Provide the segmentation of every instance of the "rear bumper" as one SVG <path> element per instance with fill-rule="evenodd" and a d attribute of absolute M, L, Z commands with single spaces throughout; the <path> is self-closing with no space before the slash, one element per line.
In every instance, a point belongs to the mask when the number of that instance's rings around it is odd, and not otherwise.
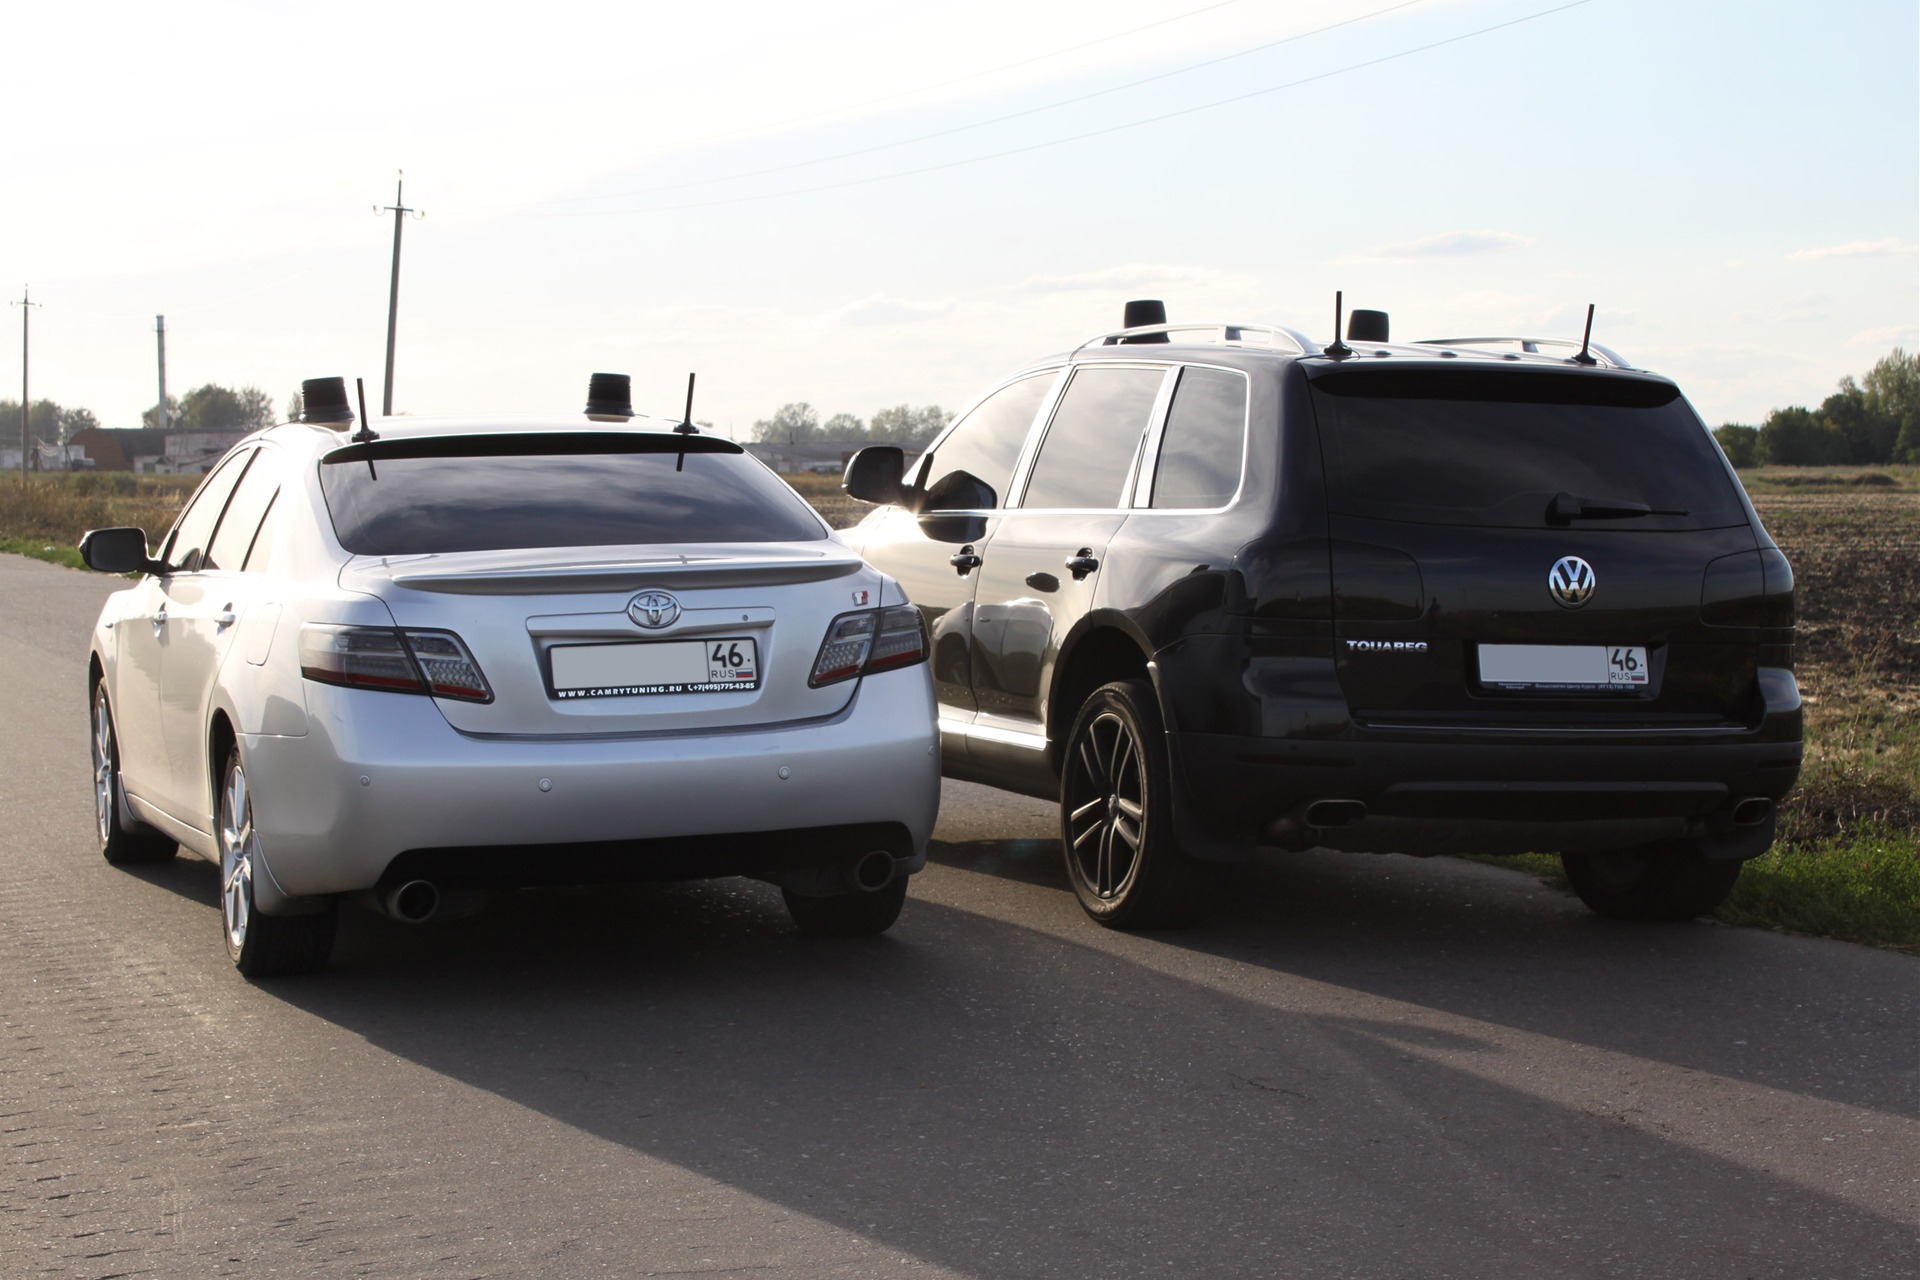
<path fill-rule="evenodd" d="M 366 890 L 418 864 L 467 883 L 572 883 L 749 874 L 837 862 L 840 856 L 886 846 L 918 870 L 937 814 L 940 779 L 933 695 L 926 667 L 867 677 L 842 712 L 825 720 L 740 732 L 567 740 L 485 739 L 453 731 L 429 699 L 310 685 L 310 732 L 298 738 L 243 734 L 241 747 L 254 797 L 254 817 L 273 885 L 293 897 Z M 839 839 L 878 842 L 834 851 Z"/>
<path fill-rule="evenodd" d="M 1282 740 L 1178 733 L 1173 743 L 1179 781 L 1182 842 L 1194 855 L 1223 861 L 1243 856 L 1257 845 L 1416 854 L 1550 852 L 1611 849 L 1679 836 L 1713 839 L 1728 857 L 1753 857 L 1771 841 L 1771 805 L 1786 794 L 1798 776 L 1802 749 L 1798 740 L 1677 745 L 1536 743 L 1477 744 Z M 1349 803 L 1315 812 L 1353 820 L 1345 825 L 1316 825 L 1308 811 L 1322 801 L 1358 801 L 1365 817 Z"/>

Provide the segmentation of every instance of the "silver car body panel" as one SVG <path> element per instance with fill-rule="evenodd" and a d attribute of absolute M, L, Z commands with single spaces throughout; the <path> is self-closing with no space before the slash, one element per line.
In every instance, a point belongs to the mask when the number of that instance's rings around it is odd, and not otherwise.
<path fill-rule="evenodd" d="M 329 429 L 292 423 L 255 435 L 235 448 L 271 443 L 286 455 L 270 550 L 249 570 L 149 576 L 108 598 L 93 635 L 93 652 L 121 728 L 123 786 L 132 815 L 212 858 L 216 735 L 227 727 L 246 761 L 268 868 L 261 909 L 298 908 L 284 896 L 371 889 L 396 854 L 415 848 L 544 846 L 888 822 L 911 834 L 910 870 L 921 866 L 939 803 L 938 739 L 931 681 L 925 664 L 812 689 L 806 680 L 831 620 L 843 612 L 906 602 L 897 584 L 866 565 L 821 523 L 818 542 L 601 547 L 380 558 L 349 555 L 335 538 L 319 483 L 319 458 L 345 441 Z M 762 675 L 755 692 L 553 700 L 543 664 L 553 644 L 696 638 L 726 632 L 756 639 Z M 487 704 L 319 684 L 300 676 L 299 633 L 306 624 L 448 629 L 466 642 L 495 694 Z M 536 423 L 376 423 L 383 436 L 583 428 L 578 419 Z M 684 611 L 668 628 L 644 630 L 626 612 L 634 595 L 655 588 L 673 592 Z"/>

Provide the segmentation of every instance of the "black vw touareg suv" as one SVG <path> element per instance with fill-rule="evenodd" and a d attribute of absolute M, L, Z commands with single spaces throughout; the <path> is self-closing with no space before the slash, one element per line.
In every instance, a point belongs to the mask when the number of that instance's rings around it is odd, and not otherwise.
<path fill-rule="evenodd" d="M 908 590 L 931 630 L 945 774 L 1059 801 L 1067 873 L 1092 917 L 1118 927 L 1181 923 L 1203 908 L 1213 872 L 1261 846 L 1425 853 L 1557 851 L 1577 892 L 1599 914 L 1634 919 L 1684 919 L 1712 910 L 1773 838 L 1775 807 L 1800 770 L 1802 713 L 1795 678 L 1793 576 L 1706 428 L 1673 383 L 1598 347 L 1528 338 L 1387 343 L 1385 314 L 1357 311 L 1347 339 L 1325 347 L 1294 331 L 1253 326 L 1139 324 L 1134 304 L 1127 327 L 1020 371 L 971 404 L 905 475 L 899 449 L 869 447 L 848 463 L 847 491 L 882 506 L 842 536 Z"/>

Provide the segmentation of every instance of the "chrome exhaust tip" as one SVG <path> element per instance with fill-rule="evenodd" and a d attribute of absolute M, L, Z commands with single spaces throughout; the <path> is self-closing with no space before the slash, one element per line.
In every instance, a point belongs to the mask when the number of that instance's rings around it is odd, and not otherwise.
<path fill-rule="evenodd" d="M 433 882 L 425 880 L 413 880 L 404 883 L 387 892 L 381 900 L 382 909 L 391 917 L 406 923 L 417 924 L 426 922 L 439 911 L 441 900 L 440 890 Z"/>
<path fill-rule="evenodd" d="M 1328 829 L 1352 826 L 1366 820 L 1368 810 L 1365 802 L 1343 799 L 1325 799 L 1308 804 L 1304 812 L 1304 820 L 1310 827 Z"/>
<path fill-rule="evenodd" d="M 1764 822 L 1773 811 L 1773 800 L 1763 797 L 1752 797 L 1739 801 L 1733 808 L 1733 821 L 1737 826 L 1754 826 Z"/>
<path fill-rule="evenodd" d="M 884 888 L 892 882 L 896 872 L 895 858 L 887 850 L 874 850 L 862 856 L 849 869 L 849 878 L 854 888 L 866 892 L 875 892 Z"/>

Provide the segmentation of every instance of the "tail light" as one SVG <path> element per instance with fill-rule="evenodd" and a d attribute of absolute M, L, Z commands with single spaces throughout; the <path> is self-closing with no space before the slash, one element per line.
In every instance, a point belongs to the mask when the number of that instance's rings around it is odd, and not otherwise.
<path fill-rule="evenodd" d="M 860 676 L 913 665 L 927 659 L 929 646 L 924 624 L 918 609 L 908 605 L 841 615 L 831 623 L 809 678 L 809 687 L 820 687 Z"/>
<path fill-rule="evenodd" d="M 1752 551 L 1736 553 L 1713 560 L 1707 565 L 1703 581 L 1700 609 L 1702 620 L 1710 625 L 1784 628 L 1795 625 L 1794 577 L 1787 559 L 1777 548 L 1767 547 Z"/>
<path fill-rule="evenodd" d="M 452 632 L 308 624 L 301 628 L 299 650 L 303 677 L 322 683 L 448 698 L 481 703 L 492 702 L 493 696 L 482 672 L 462 641 Z"/>

